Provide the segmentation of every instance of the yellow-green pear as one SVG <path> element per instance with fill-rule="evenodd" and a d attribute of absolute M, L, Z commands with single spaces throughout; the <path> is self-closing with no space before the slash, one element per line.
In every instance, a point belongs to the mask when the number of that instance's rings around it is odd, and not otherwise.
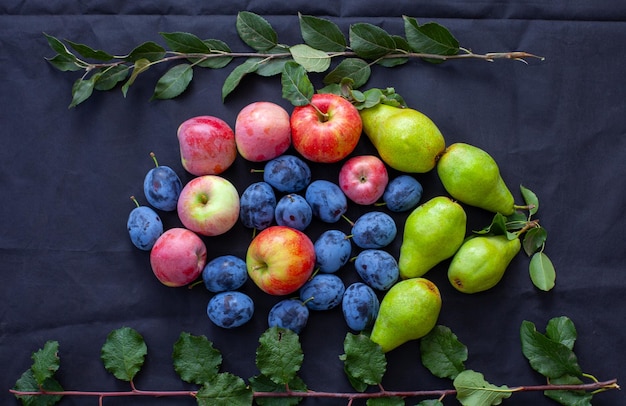
<path fill-rule="evenodd" d="M 459 249 L 450 263 L 448 271 L 448 278 L 451 284 L 458 290 L 465 293 L 475 293 L 487 290 L 495 286 L 502 278 L 509 264 L 520 250 L 521 246 L 519 238 L 509 239 L 503 235 L 492 235 L 488 236 L 478 236 L 467 240 Z"/>
<path fill-rule="evenodd" d="M 400 276 L 404 279 L 422 276 L 440 262 L 453 256 L 465 239 L 467 218 L 465 211 L 460 204 L 446 196 L 437 196 L 420 205 L 411 212 L 405 222 L 404 232 L 398 262 Z"/>
<path fill-rule="evenodd" d="M 394 349 L 408 341 L 418 339 L 429 333 L 435 327 L 441 308 L 442 302 L 439 290 L 434 283 L 424 278 L 414 278 L 407 280 L 401 281 L 392 286 L 383 298 L 380 304 L 378 315 L 375 321 L 370 337 L 373 342 L 379 344 L 384 353 Z"/>
<path fill-rule="evenodd" d="M 514 198 L 501 176 L 497 163 L 487 152 L 475 146 L 464 143 L 456 143 L 449 146 L 440 157 L 437 164 L 438 175 L 446 191 L 454 198 L 463 203 L 493 212 L 497 212 L 507 216 L 514 213 Z"/>
<path fill-rule="evenodd" d="M 437 158 L 445 149 L 445 141 L 443 135 L 433 121 L 422 113 L 414 109 L 397 107 L 381 103 L 373 107 L 364 109 L 360 111 L 363 127 L 363 131 L 373 144 L 382 160 L 392 168 L 403 172 L 414 173 L 426 173 L 435 167 Z"/>

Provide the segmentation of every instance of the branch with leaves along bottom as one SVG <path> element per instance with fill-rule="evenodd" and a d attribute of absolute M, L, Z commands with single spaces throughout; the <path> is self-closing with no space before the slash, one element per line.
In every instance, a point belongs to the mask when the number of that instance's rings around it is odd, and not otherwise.
<path fill-rule="evenodd" d="M 421 339 L 419 345 L 422 364 L 436 377 L 451 379 L 454 389 L 398 391 L 386 391 L 381 383 L 387 367 L 386 357 L 381 348 L 364 333 L 357 334 L 347 333 L 344 342 L 344 354 L 340 355 L 348 380 L 357 392 L 327 392 L 310 390 L 298 374 L 304 358 L 298 335 L 287 329 L 271 327 L 261 335 L 256 353 L 256 365 L 260 373 L 247 381 L 230 373 L 219 371 L 223 356 L 206 337 L 182 333 L 173 348 L 173 367 L 183 381 L 202 386 L 197 390 L 184 391 L 138 390 L 132 381 L 143 365 L 147 351 L 143 337 L 134 329 L 123 327 L 110 333 L 101 349 L 101 358 L 105 368 L 117 378 L 130 383 L 130 391 L 65 391 L 53 375 L 59 369 L 58 342 L 50 341 L 32 355 L 33 364 L 17 381 L 11 392 L 26 405 L 34 404 L 52 406 L 64 396 L 79 396 L 98 397 L 101 406 L 105 398 L 129 396 L 174 397 L 194 397 L 200 406 L 217 405 L 261 405 L 270 398 L 290 398 L 290 404 L 296 404 L 307 398 L 344 398 L 349 404 L 358 399 L 368 399 L 368 405 L 374 406 L 384 401 L 384 405 L 403 406 L 406 398 L 430 398 L 419 403 L 420 406 L 442 406 L 444 397 L 455 397 L 464 406 L 498 405 L 504 399 L 518 392 L 543 391 L 545 395 L 567 406 L 590 405 L 592 397 L 601 392 L 619 388 L 616 380 L 599 381 L 592 376 L 582 372 L 572 348 L 577 336 L 573 322 L 568 317 L 556 317 L 548 322 L 545 334 L 538 332 L 532 322 L 523 321 L 520 331 L 523 353 L 533 369 L 548 379 L 549 384 L 511 387 L 494 385 L 485 380 L 483 374 L 464 367 L 468 355 L 467 348 L 448 327 L 438 325 L 427 335 Z M 378 391 L 365 391 L 372 386 L 378 387 Z M 591 383 L 583 383 L 582 378 L 593 379 Z"/>

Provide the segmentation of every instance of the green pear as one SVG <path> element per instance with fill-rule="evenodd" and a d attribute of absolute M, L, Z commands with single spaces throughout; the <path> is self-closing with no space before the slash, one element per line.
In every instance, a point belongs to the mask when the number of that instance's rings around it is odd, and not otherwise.
<path fill-rule="evenodd" d="M 493 212 L 497 212 L 507 216 L 514 213 L 514 198 L 501 176 L 498 165 L 488 153 L 477 147 L 463 143 L 456 143 L 449 146 L 439 159 L 437 165 L 437 172 L 444 187 L 451 196 L 463 203 Z"/>
<path fill-rule="evenodd" d="M 370 339 L 382 347 L 383 352 L 387 352 L 398 347 L 408 341 L 418 339 L 426 335 L 434 328 L 440 313 L 442 302 L 439 290 L 433 282 L 423 278 L 414 278 L 398 282 L 392 286 L 381 301 L 378 314 L 371 333 Z"/>
<path fill-rule="evenodd" d="M 445 149 L 445 141 L 441 132 L 429 117 L 414 109 L 397 107 L 381 103 L 373 107 L 361 110 L 360 113 L 363 125 L 363 131 L 373 144 L 382 160 L 392 168 L 403 172 L 414 173 L 426 173 L 434 168 L 438 157 Z"/>
<path fill-rule="evenodd" d="M 502 278 L 509 264 L 520 250 L 521 246 L 519 238 L 509 239 L 503 235 L 491 235 L 489 236 L 479 236 L 469 239 L 462 245 L 454 256 L 449 266 L 448 273 L 448 278 L 451 284 L 458 290 L 465 293 L 475 293 L 487 290 L 495 286 Z"/>
<path fill-rule="evenodd" d="M 420 205 L 411 212 L 405 222 L 403 238 L 398 261 L 400 276 L 404 279 L 420 277 L 440 262 L 453 256 L 465 239 L 467 218 L 464 210 L 461 205 L 446 196 L 437 196 Z"/>

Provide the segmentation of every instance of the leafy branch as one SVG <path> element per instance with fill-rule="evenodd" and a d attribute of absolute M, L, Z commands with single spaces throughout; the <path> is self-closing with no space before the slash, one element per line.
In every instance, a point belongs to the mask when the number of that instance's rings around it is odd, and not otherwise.
<path fill-rule="evenodd" d="M 436 64 L 451 60 L 472 59 L 491 61 L 502 59 L 522 61 L 538 57 L 524 51 L 476 53 L 462 47 L 448 29 L 435 22 L 419 24 L 415 18 L 403 16 L 404 36 L 392 35 L 380 27 L 367 23 L 351 24 L 347 38 L 336 24 L 329 20 L 307 15 L 298 14 L 303 43 L 288 46 L 279 42 L 277 33 L 267 20 L 254 13 L 243 11 L 236 16 L 236 28 L 238 35 L 252 50 L 245 52 L 236 52 L 226 43 L 218 39 L 202 39 L 193 34 L 185 32 L 160 33 L 168 48 L 151 41 L 140 44 L 124 55 L 117 55 L 69 40 L 62 41 L 54 36 L 44 34 L 55 55 L 47 59 L 50 64 L 61 71 L 83 71 L 82 75 L 73 83 L 70 109 L 87 100 L 95 90 L 108 91 L 120 85 L 124 97 L 139 75 L 160 64 L 174 64 L 158 79 L 151 99 L 172 99 L 182 94 L 192 81 L 195 68 L 221 69 L 227 67 L 235 59 L 245 60 L 230 71 L 221 89 L 222 101 L 236 89 L 245 76 L 254 74 L 265 77 L 280 75 L 283 88 L 283 96 L 295 105 L 308 104 L 313 94 L 313 88 L 308 77 L 309 73 L 326 73 L 322 82 L 327 86 L 336 86 L 348 79 L 356 90 L 368 81 L 374 64 L 390 68 L 417 59 Z M 334 59 L 343 59 L 331 69 Z"/>
<path fill-rule="evenodd" d="M 347 378 L 356 392 L 327 392 L 310 390 L 298 374 L 304 358 L 298 335 L 289 330 L 272 326 L 261 335 L 256 353 L 256 365 L 260 373 L 249 379 L 247 384 L 243 379 L 228 372 L 220 372 L 222 355 L 205 336 L 196 336 L 183 332 L 173 347 L 173 364 L 175 370 L 184 382 L 200 385 L 200 389 L 186 391 L 138 390 L 132 381 L 143 365 L 148 350 L 139 332 L 127 327 L 114 330 L 108 335 L 101 351 L 101 358 L 106 369 L 118 379 L 130 382 L 130 391 L 65 391 L 54 376 L 60 365 L 58 341 L 50 341 L 32 355 L 33 363 L 22 375 L 10 391 L 25 405 L 55 405 L 64 396 L 98 397 L 100 406 L 105 398 L 128 396 L 161 397 L 194 397 L 200 406 L 209 405 L 297 405 L 305 398 L 342 398 L 347 400 L 349 406 L 355 399 L 366 399 L 370 406 L 381 404 L 397 406 L 405 405 L 405 398 L 430 398 L 419 403 L 420 406 L 441 406 L 444 398 L 454 396 L 464 406 L 498 405 L 504 399 L 518 392 L 543 391 L 546 396 L 566 406 L 591 405 L 591 399 L 600 392 L 619 388 L 616 379 L 600 381 L 582 372 L 572 348 L 578 335 L 572 322 L 567 316 L 550 319 L 544 334 L 537 331 L 533 323 L 524 320 L 520 330 L 522 351 L 532 368 L 548 379 L 548 384 L 510 387 L 494 385 L 486 381 L 482 373 L 464 368 L 468 355 L 467 348 L 448 327 L 438 325 L 420 341 L 421 362 L 434 376 L 451 379 L 453 388 L 440 390 L 387 391 L 381 385 L 388 364 L 381 348 L 364 333 L 357 334 L 347 333 L 344 342 L 344 354 L 340 355 Z M 365 391 L 372 386 L 378 387 L 378 391 Z M 584 384 L 583 378 L 593 381 Z"/>

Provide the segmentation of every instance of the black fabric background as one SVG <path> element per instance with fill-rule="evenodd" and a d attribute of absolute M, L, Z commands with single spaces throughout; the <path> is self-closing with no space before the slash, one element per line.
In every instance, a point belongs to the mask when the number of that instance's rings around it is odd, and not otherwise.
<path fill-rule="evenodd" d="M 191 179 L 179 162 L 176 129 L 181 122 L 195 115 L 214 114 L 233 125 L 237 112 L 251 101 L 270 100 L 292 109 L 281 96 L 279 78 L 248 78 L 223 104 L 220 87 L 233 66 L 217 71 L 197 70 L 188 92 L 177 100 L 148 102 L 156 79 L 165 71 L 160 68 L 143 74 L 124 99 L 119 90 L 97 94 L 76 109 L 68 110 L 71 86 L 78 74 L 58 72 L 43 60 L 52 55 L 42 32 L 122 55 L 146 40 L 162 42 L 158 32 L 187 31 L 204 38 L 222 39 L 238 52 L 247 50 L 235 32 L 235 15 L 242 9 L 264 15 L 278 32 L 281 43 L 301 43 L 297 12 L 330 18 L 347 33 L 350 23 L 369 22 L 402 35 L 402 14 L 418 18 L 419 22 L 436 21 L 448 27 L 464 46 L 478 52 L 523 50 L 547 57 L 544 61 L 530 60 L 528 65 L 510 61 L 458 61 L 436 66 L 415 62 L 392 69 L 376 68 L 367 87 L 395 87 L 411 106 L 427 114 L 440 126 L 448 144 L 461 141 L 483 147 L 499 162 L 503 176 L 520 202 L 519 183 L 535 191 L 542 203 L 538 217 L 549 233 L 546 251 L 557 268 L 557 287 L 547 294 L 534 289 L 528 277 L 528 257 L 518 255 L 498 288 L 471 297 L 456 292 L 445 281 L 446 262 L 426 275 L 440 287 L 444 303 L 439 323 L 450 327 L 470 350 L 466 367 L 482 372 L 491 383 L 509 386 L 543 384 L 542 378 L 529 367 L 521 352 L 518 330 L 523 319 L 533 321 L 542 332 L 549 318 L 565 315 L 573 319 L 579 334 L 575 349 L 583 370 L 601 379 L 624 379 L 626 292 L 624 236 L 624 204 L 626 196 L 625 85 L 626 3 L 615 1 L 364 1 L 310 2 L 254 1 L 206 2 L 188 1 L 3 1 L 0 7 L 0 164 L 0 205 L 2 212 L 0 235 L 0 404 L 18 404 L 7 391 L 31 364 L 30 355 L 48 340 L 60 341 L 61 367 L 56 376 L 66 389 L 124 390 L 129 387 L 105 371 L 98 356 L 109 331 L 127 325 L 141 332 L 148 346 L 148 358 L 135 383 L 139 389 L 195 389 L 179 380 L 171 365 L 171 347 L 182 331 L 207 336 L 224 355 L 222 370 L 247 378 L 257 374 L 254 358 L 258 337 L 265 330 L 267 310 L 279 299 L 261 294 L 249 281 L 243 289 L 256 299 L 256 315 L 248 325 L 228 332 L 212 325 L 204 311 L 211 294 L 201 286 L 192 290 L 165 288 L 151 274 L 147 254 L 132 247 L 124 227 L 134 193 L 142 199 L 142 178 L 153 165 L 147 154 L 154 150 L 161 164 L 173 167 L 184 181 Z M 311 389 L 322 391 L 352 391 L 339 360 L 347 330 L 339 309 L 313 314 L 301 338 L 305 360 L 300 374 Z M 435 378 L 420 364 L 417 341 L 389 353 L 384 386 L 390 390 L 449 388 L 451 382 Z M 238 225 L 225 236 L 205 240 L 211 257 L 228 253 L 244 256 L 251 232 Z M 248 170 L 258 166 L 239 159 L 224 175 L 241 191 L 256 178 Z M 193 399 L 120 398 L 104 401 L 108 405 L 192 405 Z M 505 400 L 506 405 L 553 405 L 540 393 L 522 393 Z M 425 186 L 424 200 L 445 193 L 434 173 L 416 176 Z M 492 215 L 468 207 L 469 230 L 486 226 Z M 596 395 L 593 405 L 625 404 L 622 391 Z M 339 165 L 313 166 L 314 177 L 336 180 Z M 96 399 L 65 398 L 63 405 L 92 405 Z M 167 228 L 180 225 L 175 215 L 161 214 Z M 306 405 L 343 405 L 345 401 L 309 400 Z M 373 152 L 365 136 L 354 154 Z M 357 280 L 350 266 L 341 272 L 347 283 Z M 313 239 L 327 226 L 316 222 L 309 231 Z M 365 210 L 351 205 L 347 217 L 355 218 Z M 397 255 L 401 238 L 388 249 Z M 397 216 L 400 231 L 405 217 Z M 349 231 L 347 223 L 336 226 Z"/>

